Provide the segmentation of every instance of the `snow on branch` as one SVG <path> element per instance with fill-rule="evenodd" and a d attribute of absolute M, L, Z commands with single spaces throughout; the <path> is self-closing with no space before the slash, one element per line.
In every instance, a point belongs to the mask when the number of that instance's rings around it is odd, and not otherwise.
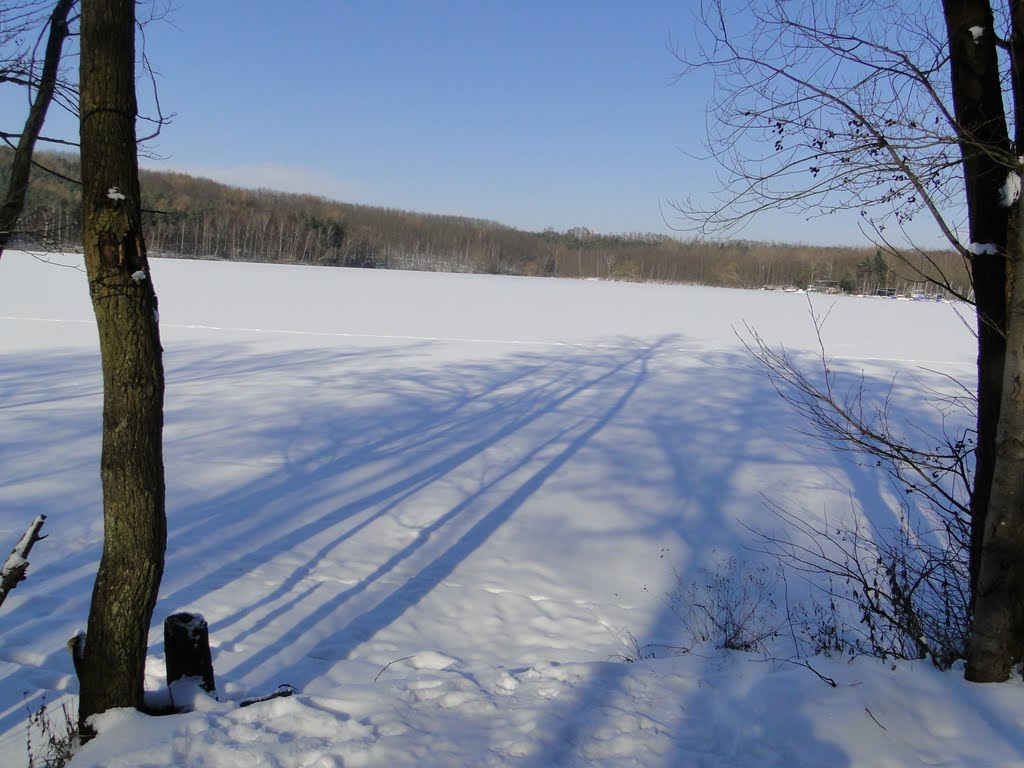
<path fill-rule="evenodd" d="M 41 514 L 35 518 L 11 553 L 7 558 L 0 573 L 0 606 L 5 601 L 7 594 L 26 578 L 26 573 L 29 565 L 28 558 L 34 543 L 46 537 L 39 534 L 47 516 Z"/>

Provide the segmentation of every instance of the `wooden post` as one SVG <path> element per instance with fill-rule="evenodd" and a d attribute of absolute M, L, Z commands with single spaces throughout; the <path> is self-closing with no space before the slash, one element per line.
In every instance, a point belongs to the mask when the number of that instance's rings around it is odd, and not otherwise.
<path fill-rule="evenodd" d="M 165 653 L 168 687 L 177 680 L 186 677 L 198 677 L 202 679 L 201 687 L 208 692 L 213 692 L 216 686 L 209 643 L 208 626 L 203 616 L 195 613 L 176 613 L 166 618 L 164 623 Z"/>

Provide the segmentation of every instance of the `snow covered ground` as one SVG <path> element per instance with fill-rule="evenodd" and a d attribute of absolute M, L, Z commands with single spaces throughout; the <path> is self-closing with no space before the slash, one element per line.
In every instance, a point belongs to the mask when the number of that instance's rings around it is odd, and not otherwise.
<path fill-rule="evenodd" d="M 814 666 L 839 684 L 832 689 L 804 668 L 706 649 L 686 657 L 620 663 L 632 643 L 678 643 L 680 625 L 661 597 L 679 574 L 686 580 L 722 557 L 749 558 L 747 525 L 773 525 L 761 495 L 816 519 L 849 511 L 852 497 L 881 525 L 892 515 L 890 484 L 877 471 L 822 449 L 791 429 L 802 425 L 755 370 L 733 330 L 749 322 L 766 339 L 810 360 L 817 345 L 805 295 L 600 282 L 154 260 L 168 380 L 165 436 L 169 529 L 167 564 L 149 647 L 148 689 L 164 689 L 161 618 L 180 610 L 201 611 L 209 622 L 220 702 L 198 698 L 193 713 L 156 719 L 121 710 L 100 718 L 100 737 L 75 756 L 74 766 L 677 766 L 1024 766 L 1024 690 L 1019 682 L 977 688 L 927 665 L 817 659 Z M 26 765 L 27 710 L 74 699 L 77 686 L 64 642 L 84 624 L 102 537 L 98 472 L 101 398 L 97 343 L 80 257 L 46 258 L 6 252 L 0 267 L 0 546 L 12 547 L 38 512 L 49 516 L 28 576 L 0 610 L 0 767 Z M 889 387 L 902 412 L 928 426 L 936 421 L 920 392 L 973 378 L 974 341 L 951 304 L 816 296 L 818 310 L 833 309 L 824 333 L 835 371 L 863 372 L 869 391 Z M 237 701 L 291 684 L 299 694 L 239 709 Z"/>

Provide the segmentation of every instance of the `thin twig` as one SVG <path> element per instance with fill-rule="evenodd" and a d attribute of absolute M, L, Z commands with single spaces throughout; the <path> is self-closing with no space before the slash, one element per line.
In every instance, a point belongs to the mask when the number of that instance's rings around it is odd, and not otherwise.
<path fill-rule="evenodd" d="M 373 681 L 375 683 L 386 670 L 391 666 L 396 663 L 413 658 L 413 656 L 408 656 L 393 660 L 386 665 L 378 672 Z"/>
<path fill-rule="evenodd" d="M 838 683 L 832 678 L 824 675 L 813 668 L 809 662 L 805 659 L 780 658 L 774 657 L 767 657 L 763 660 L 778 663 L 786 663 L 805 668 L 812 672 L 821 680 L 832 688 L 838 688 Z"/>
<path fill-rule="evenodd" d="M 887 731 L 887 728 L 878 721 L 870 710 L 866 706 L 864 710 L 868 713 L 871 718 L 882 730 Z"/>

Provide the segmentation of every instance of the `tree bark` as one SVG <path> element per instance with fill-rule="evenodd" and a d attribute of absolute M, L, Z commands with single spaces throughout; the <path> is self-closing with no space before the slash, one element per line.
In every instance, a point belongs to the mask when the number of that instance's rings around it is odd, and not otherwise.
<path fill-rule="evenodd" d="M 1003 398 L 996 443 L 996 457 L 990 502 L 985 524 L 968 657 L 965 678 L 975 682 L 994 682 L 1008 679 L 1012 666 L 1024 658 L 1024 516 L 1024 290 L 1024 262 L 1018 253 L 1011 260 L 1011 283 L 1014 287 L 1009 309 L 1007 348 Z"/>
<path fill-rule="evenodd" d="M 137 108 L 135 92 L 135 0 L 83 0 L 81 20 L 81 161 L 83 192 L 83 240 L 90 291 L 99 332 L 104 388 L 103 437 L 101 464 L 104 516 L 104 546 L 93 592 L 80 674 L 81 693 L 79 719 L 85 733 L 89 716 L 114 707 L 142 707 L 143 680 L 149 628 L 163 569 L 166 532 L 162 446 L 164 378 L 155 294 L 142 235 L 135 126 Z"/>
<path fill-rule="evenodd" d="M 974 594 L 974 610 L 965 678 L 977 682 L 994 682 L 1008 679 L 1013 665 L 1024 659 L 1024 551 L 1024 370 L 1024 264 L 1022 260 L 1021 219 L 1024 211 L 1019 200 L 1012 208 L 1008 224 L 1008 241 L 1005 261 L 1008 271 L 1006 284 L 1007 300 L 1006 358 L 1002 381 L 1002 395 L 995 446 L 994 474 L 979 558 L 980 566 Z M 1010 77 L 1015 123 L 1015 145 L 1019 153 L 1024 146 L 1024 76 L 1024 6 L 1019 2 L 1010 2 Z M 1017 174 L 1022 171 L 1018 160 Z"/>
<path fill-rule="evenodd" d="M 1012 155 L 1001 91 L 1001 79 L 996 47 L 993 14 L 988 0 L 942 0 L 949 42 L 951 80 L 956 121 L 962 133 L 961 148 L 971 242 L 994 245 L 999 255 L 974 255 L 970 264 L 976 304 L 978 338 L 977 381 L 978 405 L 974 487 L 971 499 L 971 534 L 970 563 L 971 595 L 976 594 L 985 521 L 989 507 L 996 457 L 996 434 L 1001 404 L 1006 346 L 1006 253 L 1015 245 L 1009 241 L 1009 209 L 1001 204 L 1000 193 L 1007 177 L 1006 159 Z M 977 40 L 971 28 L 984 30 Z"/>
<path fill-rule="evenodd" d="M 5 198 L 0 206 L 0 257 L 6 247 L 23 211 L 31 173 L 34 148 L 40 134 L 56 88 L 60 60 L 64 42 L 69 34 L 68 15 L 76 0 L 59 0 L 50 17 L 48 38 L 40 80 L 13 157 Z"/>
<path fill-rule="evenodd" d="M 965 678 L 979 683 L 1006 680 L 1012 667 L 1024 654 L 1024 467 L 1024 307 L 1020 201 L 1004 199 L 1008 175 L 1022 172 L 1016 156 L 1024 142 L 1022 83 L 1024 12 L 1019 2 L 1010 2 L 1010 90 L 1016 133 L 1011 143 L 1007 128 L 991 4 L 977 0 L 943 0 L 949 40 L 953 97 L 957 120 L 965 138 L 961 143 L 972 242 L 996 245 L 996 254 L 975 254 L 972 263 L 979 332 L 978 383 L 978 423 L 975 482 L 971 503 L 972 525 L 970 574 L 973 609 Z"/>

